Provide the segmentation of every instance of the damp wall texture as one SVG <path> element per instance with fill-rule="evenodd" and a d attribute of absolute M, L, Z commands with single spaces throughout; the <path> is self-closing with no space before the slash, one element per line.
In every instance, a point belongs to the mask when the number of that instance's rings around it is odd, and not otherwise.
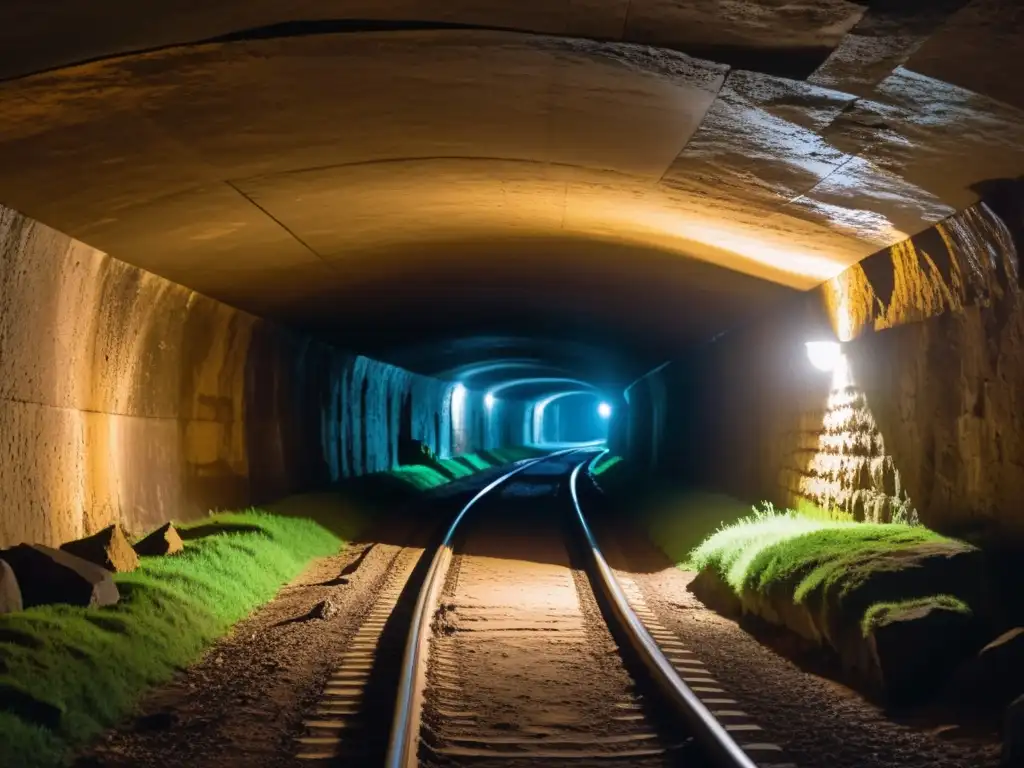
<path fill-rule="evenodd" d="M 730 333 L 637 381 L 627 392 L 629 415 L 615 429 L 618 446 L 658 473 L 755 502 L 763 499 L 791 507 L 806 503 L 829 509 L 839 508 L 863 520 L 917 519 L 936 530 L 979 540 L 1024 542 L 1024 333 L 1024 320 L 1018 260 L 1024 226 L 1022 195 L 1013 188 L 956 215 L 920 235 L 878 253 L 758 323 Z M 833 370 L 824 373 L 810 366 L 804 342 L 815 339 L 841 340 L 842 356 Z"/>
<path fill-rule="evenodd" d="M 400 437 L 419 439 L 444 456 L 452 450 L 451 385 L 337 349 L 283 329 L 117 260 L 0 206 L 0 542 L 0 547 L 27 540 L 55 545 L 119 521 L 135 533 L 172 519 L 188 519 L 214 508 L 234 508 L 329 484 L 345 476 L 386 469 L 396 463 Z M 459 448 L 474 449 L 471 432 Z"/>

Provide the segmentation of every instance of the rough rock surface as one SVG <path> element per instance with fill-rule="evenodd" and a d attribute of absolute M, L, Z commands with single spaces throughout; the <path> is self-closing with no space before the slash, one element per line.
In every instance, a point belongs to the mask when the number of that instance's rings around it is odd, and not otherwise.
<path fill-rule="evenodd" d="M 674 477 L 754 502 L 765 498 L 785 507 L 809 503 L 869 521 L 917 520 L 938 531 L 981 543 L 1024 544 L 1024 518 L 1017 510 L 1024 491 L 1024 416 L 1017 385 L 1024 375 L 1024 299 L 1020 287 L 1019 251 L 1024 192 L 1020 183 L 1007 181 L 983 201 L 911 238 L 876 253 L 761 322 L 723 336 L 686 359 L 649 373 L 630 388 L 629 420 L 618 428 L 617 444 L 624 451 Z M 817 372 L 808 361 L 804 343 L 818 337 L 844 340 L 843 355 L 832 372 Z"/>
<path fill-rule="evenodd" d="M 0 207 L 0 334 L 5 339 L 0 371 L 0 428 L 7 459 L 0 468 L 0 547 L 35 541 L 52 547 L 120 521 L 131 535 L 149 531 L 170 519 L 196 519 L 210 509 L 234 509 L 312 486 L 393 466 L 400 436 L 411 435 L 445 456 L 451 445 L 447 396 L 450 384 L 344 351 L 276 326 L 119 261 L 9 209 Z M 482 443 L 476 400 L 469 400 L 463 440 L 472 451 Z"/>
<path fill-rule="evenodd" d="M 15 612 L 23 609 L 21 590 L 14 572 L 10 565 L 5 560 L 0 560 L 0 614 Z"/>
<path fill-rule="evenodd" d="M 137 555 L 120 525 L 113 524 L 91 536 L 62 544 L 59 549 L 115 572 L 130 572 L 138 568 L 139 562 Z"/>
<path fill-rule="evenodd" d="M 23 544 L 0 552 L 0 557 L 7 562 L 14 571 L 21 589 L 24 606 L 29 607 L 57 603 L 95 607 L 111 605 L 117 602 L 120 596 L 110 572 L 102 567 L 64 551 L 40 545 Z"/>
<path fill-rule="evenodd" d="M 168 522 L 135 544 L 134 549 L 138 556 L 150 556 L 173 555 L 183 550 L 183 542 L 177 530 L 172 523 Z"/>
<path fill-rule="evenodd" d="M 958 669 L 950 683 L 949 698 L 965 710 L 992 710 L 1004 707 L 1012 700 L 1024 693 L 1024 627 L 1017 627 L 1005 632 L 982 648 L 975 657 L 968 660 Z"/>
<path fill-rule="evenodd" d="M 870 656 L 865 658 L 877 675 L 875 686 L 883 691 L 890 702 L 900 703 L 922 700 L 934 692 L 948 676 L 951 670 L 977 646 L 978 628 L 973 616 L 938 605 L 920 605 L 897 609 L 871 630 L 865 640 Z"/>

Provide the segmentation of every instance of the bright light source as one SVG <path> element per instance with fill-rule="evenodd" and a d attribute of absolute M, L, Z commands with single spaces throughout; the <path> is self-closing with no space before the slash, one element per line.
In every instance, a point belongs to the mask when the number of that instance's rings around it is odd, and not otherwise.
<path fill-rule="evenodd" d="M 600 417 L 605 419 L 609 418 L 612 412 L 611 406 L 606 402 L 601 402 L 598 407 L 598 413 Z"/>
<path fill-rule="evenodd" d="M 842 356 L 840 344 L 838 342 L 826 341 L 815 341 L 805 343 L 808 358 L 813 366 L 819 370 L 827 372 L 834 371 Z"/>
<path fill-rule="evenodd" d="M 496 402 L 495 396 L 490 392 L 486 392 L 484 399 L 484 403 L 487 409 L 492 409 Z"/>

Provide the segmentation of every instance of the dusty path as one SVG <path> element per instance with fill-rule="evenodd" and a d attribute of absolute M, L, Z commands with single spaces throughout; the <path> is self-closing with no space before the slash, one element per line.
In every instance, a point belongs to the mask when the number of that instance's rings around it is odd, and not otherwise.
<path fill-rule="evenodd" d="M 567 481 L 566 462 L 550 463 L 524 473 L 473 511 L 455 548 L 456 555 L 442 598 L 442 610 L 431 641 L 421 758 L 428 765 L 517 765 L 632 766 L 695 765 L 680 758 L 688 752 L 685 739 L 671 737 L 650 722 L 644 703 L 604 622 L 585 576 L 575 568 L 562 531 L 569 500 L 558 495 Z"/>
<path fill-rule="evenodd" d="M 607 517 L 598 528 L 600 544 L 609 563 L 622 575 L 628 576 L 638 587 L 659 621 L 694 651 L 731 697 L 763 726 L 768 736 L 782 745 L 800 768 L 994 768 L 999 765 L 999 743 L 993 739 L 961 738 L 953 740 L 931 728 L 912 727 L 889 719 L 884 711 L 838 683 L 806 671 L 753 637 L 735 622 L 708 609 L 686 589 L 694 574 L 680 571 L 636 528 L 624 522 L 610 523 Z"/>

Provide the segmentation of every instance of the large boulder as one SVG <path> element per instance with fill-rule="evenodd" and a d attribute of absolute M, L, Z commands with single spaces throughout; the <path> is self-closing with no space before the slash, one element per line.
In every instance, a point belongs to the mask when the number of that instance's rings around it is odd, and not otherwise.
<path fill-rule="evenodd" d="M 173 525 L 169 521 L 134 545 L 134 550 L 137 555 L 144 556 L 152 556 L 173 555 L 183 550 L 183 540 Z"/>
<path fill-rule="evenodd" d="M 111 572 L 104 568 L 68 552 L 40 545 L 21 544 L 12 548 L 0 551 L 0 559 L 6 561 L 14 572 L 21 590 L 22 600 L 26 608 L 45 604 L 62 603 L 80 606 L 104 606 L 116 603 L 120 596 Z"/>
<path fill-rule="evenodd" d="M 0 560 L 0 614 L 15 612 L 22 610 L 23 606 L 21 591 L 15 573 L 9 564 L 3 560 Z"/>
<path fill-rule="evenodd" d="M 133 548 L 119 525 L 112 525 L 91 536 L 61 545 L 62 550 L 114 572 L 129 572 L 138 568 L 139 560 Z"/>
<path fill-rule="evenodd" d="M 949 691 L 949 700 L 968 712 L 984 710 L 989 712 L 1001 710 L 1017 697 L 1024 694 L 1024 627 L 1017 627 L 1006 632 L 985 646 L 974 656 L 961 665 L 952 678 Z"/>
<path fill-rule="evenodd" d="M 922 601 L 892 608 L 867 631 L 861 651 L 866 655 L 860 665 L 874 686 L 888 701 L 895 703 L 915 703 L 935 692 L 959 663 L 977 648 L 979 628 L 975 616 L 946 606 L 939 602 Z M 853 649 L 847 649 L 846 660 L 853 654 Z"/>

